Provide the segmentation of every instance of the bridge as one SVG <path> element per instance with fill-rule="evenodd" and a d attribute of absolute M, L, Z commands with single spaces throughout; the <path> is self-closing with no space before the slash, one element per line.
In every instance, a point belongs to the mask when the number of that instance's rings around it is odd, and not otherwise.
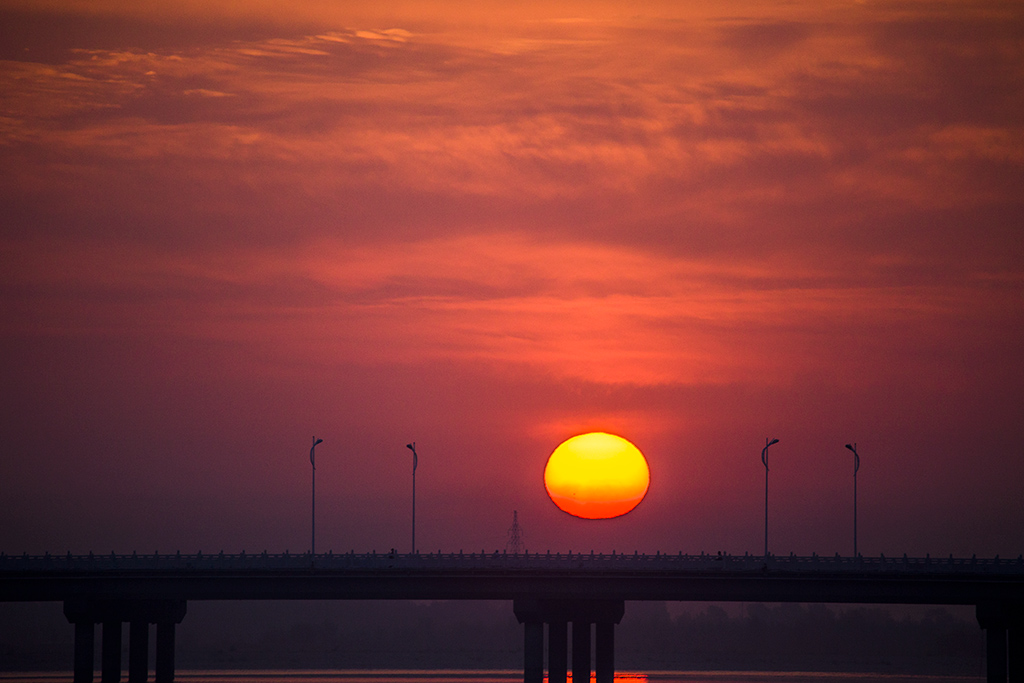
<path fill-rule="evenodd" d="M 101 675 L 103 683 L 120 681 L 122 624 L 129 623 L 129 683 L 147 681 L 149 624 L 156 624 L 156 683 L 174 681 L 174 626 L 183 620 L 189 600 L 512 600 L 515 616 L 524 626 L 524 682 L 543 682 L 545 625 L 547 629 L 547 670 L 549 683 L 565 683 L 568 671 L 568 634 L 572 623 L 572 680 L 590 680 L 592 651 L 598 683 L 612 683 L 614 672 L 614 628 L 624 614 L 626 600 L 975 605 L 979 625 L 986 631 L 987 683 L 1024 683 L 1024 558 L 942 558 L 736 555 L 535 553 L 482 553 L 254 554 L 10 555 L 0 554 L 0 601 L 63 601 L 65 615 L 75 628 L 74 681 L 80 683 L 93 681 L 95 625 L 102 624 Z"/>

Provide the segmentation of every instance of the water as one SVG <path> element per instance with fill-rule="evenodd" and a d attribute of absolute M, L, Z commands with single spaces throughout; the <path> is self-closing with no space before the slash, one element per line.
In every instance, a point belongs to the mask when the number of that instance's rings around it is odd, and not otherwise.
<path fill-rule="evenodd" d="M 176 672 L 175 681 L 182 683 L 372 683 L 509 683 L 522 680 L 522 670 L 367 670 L 361 671 L 339 670 L 305 671 L 271 670 L 185 670 Z M 769 672 L 691 671 L 628 672 L 616 672 L 615 683 L 981 683 L 985 677 L 821 672 Z M 71 673 L 40 672 L 0 673 L 0 683 L 71 683 Z M 128 681 L 125 673 L 121 681 Z M 95 681 L 101 680 L 96 672 Z"/>

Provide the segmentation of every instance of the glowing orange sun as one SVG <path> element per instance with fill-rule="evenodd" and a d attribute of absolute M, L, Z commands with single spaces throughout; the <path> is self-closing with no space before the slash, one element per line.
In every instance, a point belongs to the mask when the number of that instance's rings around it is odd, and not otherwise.
<path fill-rule="evenodd" d="M 647 460 L 636 446 L 622 437 L 602 432 L 593 432 L 572 437 L 558 446 L 550 456 L 544 472 L 545 487 L 553 502 L 562 510 L 572 515 L 587 519 L 605 519 L 624 515 L 637 506 L 647 493 L 650 481 L 650 474 Z"/>

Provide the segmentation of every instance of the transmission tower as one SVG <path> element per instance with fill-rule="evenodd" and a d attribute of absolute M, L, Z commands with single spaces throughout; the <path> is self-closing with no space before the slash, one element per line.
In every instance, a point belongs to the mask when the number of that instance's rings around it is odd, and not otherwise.
<path fill-rule="evenodd" d="M 521 554 L 523 551 L 523 536 L 522 531 L 518 523 L 517 515 L 517 511 L 513 511 L 513 522 L 508 531 L 508 539 L 506 545 L 506 551 L 515 554 Z"/>

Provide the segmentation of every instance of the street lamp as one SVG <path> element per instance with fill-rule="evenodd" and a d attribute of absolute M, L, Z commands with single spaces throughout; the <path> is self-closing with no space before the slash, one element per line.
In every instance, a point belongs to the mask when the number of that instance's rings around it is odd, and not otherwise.
<path fill-rule="evenodd" d="M 761 458 L 765 468 L 765 548 L 764 552 L 765 562 L 767 562 L 769 557 L 768 550 L 768 472 L 767 451 L 770 446 L 780 441 L 777 439 L 770 439 L 766 438 L 766 445 L 762 451 Z"/>
<path fill-rule="evenodd" d="M 311 533 L 312 537 L 311 542 L 311 556 L 315 557 L 315 470 L 315 463 L 314 450 L 317 444 L 322 443 L 323 439 L 318 439 L 313 435 L 313 441 L 310 453 L 310 460 L 312 467 L 312 511 L 311 518 L 312 526 Z"/>
<path fill-rule="evenodd" d="M 415 476 L 418 460 L 414 441 L 406 446 L 412 451 L 413 457 L 412 484 L 412 552 L 414 555 L 416 551 L 415 536 L 415 511 L 416 507 L 415 502 Z"/>
<path fill-rule="evenodd" d="M 853 552 L 854 558 L 858 557 L 857 552 L 857 471 L 859 470 L 860 460 L 857 451 L 856 443 L 844 445 L 846 448 L 853 452 L 854 456 L 854 505 L 853 510 L 854 514 L 853 537 Z"/>

